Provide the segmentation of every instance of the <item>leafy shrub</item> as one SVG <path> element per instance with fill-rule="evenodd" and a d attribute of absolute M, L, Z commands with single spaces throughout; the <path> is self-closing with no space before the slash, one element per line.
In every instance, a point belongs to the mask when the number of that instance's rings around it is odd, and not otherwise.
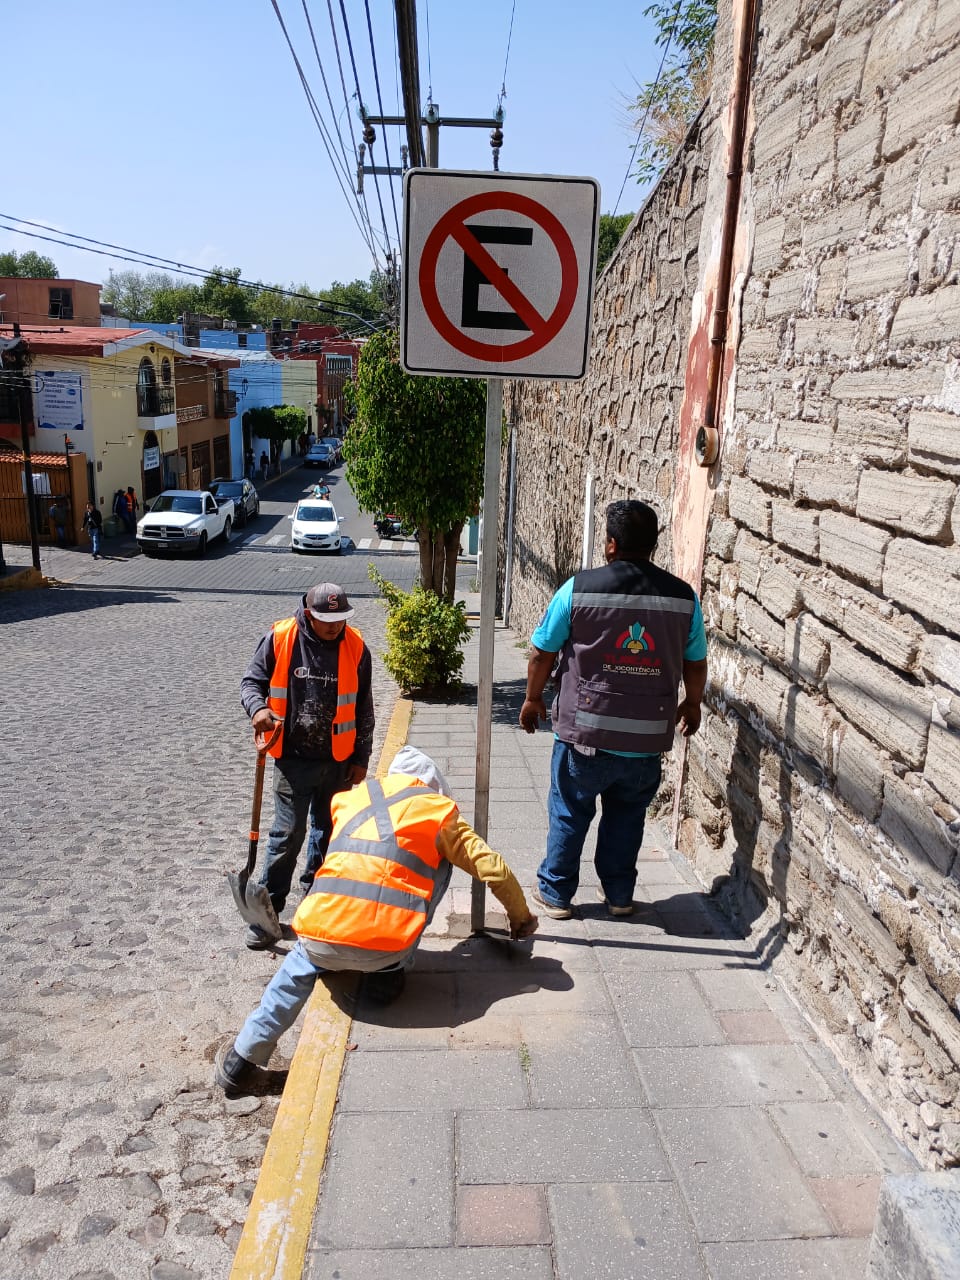
<path fill-rule="evenodd" d="M 384 596 L 389 611 L 386 627 L 388 649 L 384 656 L 384 665 L 404 691 L 418 689 L 426 691 L 459 687 L 464 656 L 461 648 L 470 633 L 464 602 L 449 603 L 433 592 L 418 586 L 408 593 L 387 580 L 371 564 L 368 574 Z"/>

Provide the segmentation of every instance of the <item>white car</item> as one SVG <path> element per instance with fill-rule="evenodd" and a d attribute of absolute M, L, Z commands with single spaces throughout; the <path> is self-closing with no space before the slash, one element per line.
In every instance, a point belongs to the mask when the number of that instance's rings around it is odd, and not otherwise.
<path fill-rule="evenodd" d="M 342 550 L 340 526 L 341 519 L 330 502 L 322 499 L 306 499 L 299 502 L 289 518 L 292 522 L 291 537 L 291 548 L 294 552 L 305 551 L 325 551 L 340 554 Z"/>

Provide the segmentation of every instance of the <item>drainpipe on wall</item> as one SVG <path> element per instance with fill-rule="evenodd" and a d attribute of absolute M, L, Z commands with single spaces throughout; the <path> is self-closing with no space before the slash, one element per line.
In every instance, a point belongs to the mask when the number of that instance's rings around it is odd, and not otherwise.
<path fill-rule="evenodd" d="M 697 464 L 710 467 L 718 460 L 720 442 L 718 425 L 721 396 L 721 378 L 728 326 L 729 306 L 735 241 L 741 192 L 753 47 L 756 24 L 756 0 L 745 0 L 734 76 L 733 95 L 733 117 L 731 123 L 730 167 L 728 171 L 723 213 L 715 301 L 710 332 L 711 353 L 707 371 L 704 422 L 698 430 L 695 448 Z"/>
<path fill-rule="evenodd" d="M 504 626 L 509 626 L 509 618 L 512 590 L 513 552 L 513 537 L 515 510 L 516 482 L 516 428 L 512 422 L 509 426 L 510 439 L 509 450 L 509 472 L 507 508 L 506 549 L 504 575 L 503 620 Z"/>
<path fill-rule="evenodd" d="M 588 472 L 586 480 L 584 503 L 581 561 L 581 570 L 586 570 L 592 566 L 594 508 L 595 500 L 595 478 L 592 472 Z"/>

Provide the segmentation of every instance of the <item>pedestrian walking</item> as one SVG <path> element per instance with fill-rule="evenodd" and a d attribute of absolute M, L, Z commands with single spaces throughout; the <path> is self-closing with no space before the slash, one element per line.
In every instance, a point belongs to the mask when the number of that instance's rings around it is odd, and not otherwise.
<path fill-rule="evenodd" d="M 54 531 L 57 543 L 61 546 L 66 546 L 66 526 L 68 518 L 67 508 L 62 498 L 57 496 L 48 511 L 50 525 Z"/>
<path fill-rule="evenodd" d="M 371 684 L 372 668 L 371 656 L 359 632 L 347 624 L 354 611 L 340 585 L 326 581 L 313 587 L 302 599 L 295 615 L 277 622 L 261 640 L 241 682 L 241 701 L 257 734 L 269 736 L 278 720 L 283 723 L 281 734 L 268 753 L 274 758 L 274 812 L 260 884 L 265 885 L 278 916 L 284 907 L 310 818 L 317 829 L 300 883 L 308 889 L 329 842 L 331 829 L 331 802 L 334 794 L 361 782 L 367 774 L 375 723 Z M 244 939 L 250 949 L 262 949 L 277 941 L 261 928 L 251 924 Z"/>
<path fill-rule="evenodd" d="M 551 767 L 546 854 L 538 869 L 534 898 L 552 919 L 569 919 L 578 885 L 582 847 L 599 799 L 602 807 L 594 862 L 609 914 L 628 917 L 633 911 L 633 894 L 646 811 L 661 782 L 661 754 L 671 748 L 676 725 L 685 737 L 697 732 L 707 675 L 705 631 L 699 600 L 688 583 L 649 562 L 658 538 L 657 514 L 646 503 L 630 500 L 611 503 L 606 510 L 605 566 L 576 574 L 558 589 L 531 639 L 525 700 L 519 716 L 522 729 L 532 734 L 547 714 L 542 694 L 552 671 L 557 690 L 551 711 L 555 737 Z M 678 699 L 681 679 L 685 695 Z"/>
<path fill-rule="evenodd" d="M 248 447 L 244 453 L 245 472 L 246 478 L 252 481 L 255 475 L 255 456 L 252 448 Z"/>
<path fill-rule="evenodd" d="M 512 939 L 531 937 L 538 924 L 511 869 L 462 818 L 434 761 L 409 745 L 397 753 L 385 779 L 366 781 L 333 797 L 334 828 L 327 855 L 292 921 L 298 940 L 267 987 L 257 1009 L 247 1019 L 235 1041 L 221 1050 L 215 1062 L 215 1082 L 228 1093 L 254 1086 L 282 1034 L 293 1025 L 322 973 L 345 971 L 363 972 L 365 994 L 376 1003 L 389 1004 L 402 993 L 418 944 L 450 882 L 453 866 L 488 884 L 507 912 Z"/>
<path fill-rule="evenodd" d="M 262 450 L 259 461 L 262 480 L 265 482 L 268 476 L 269 464 L 269 457 L 266 450 Z"/>
<path fill-rule="evenodd" d="M 92 502 L 87 501 L 82 526 L 87 533 L 90 540 L 93 559 L 100 559 L 103 522 L 102 515 Z"/>

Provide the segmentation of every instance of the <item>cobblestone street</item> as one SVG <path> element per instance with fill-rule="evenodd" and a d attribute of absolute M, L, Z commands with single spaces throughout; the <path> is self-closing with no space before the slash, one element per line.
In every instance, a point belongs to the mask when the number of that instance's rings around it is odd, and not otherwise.
<path fill-rule="evenodd" d="M 66 1280 L 215 1280 L 227 1276 L 278 1099 L 226 1101 L 211 1085 L 211 1062 L 220 1042 L 236 1031 L 278 963 L 276 955 L 245 950 L 241 925 L 223 874 L 245 859 L 254 762 L 249 725 L 239 706 L 239 678 L 261 634 L 314 582 L 333 577 L 345 586 L 373 655 L 377 717 L 376 760 L 397 691 L 380 660 L 386 612 L 367 577 L 368 551 L 314 560 L 289 554 L 287 514 L 304 481 L 296 472 L 266 491 L 261 518 L 228 548 L 213 548 L 205 560 L 93 559 L 81 549 L 45 554 L 44 570 L 59 586 L 0 595 L 0 630 L 7 674 L 9 721 L 3 740 L 2 848 L 4 1006 L 0 1031 L 2 1143 L 0 1278 L 62 1277 Z M 417 557 L 398 552 L 380 560 L 380 569 L 408 587 Z M 345 530 L 369 531 L 341 482 L 338 494 Z M 271 810 L 269 772 L 261 831 L 267 831 Z"/>

